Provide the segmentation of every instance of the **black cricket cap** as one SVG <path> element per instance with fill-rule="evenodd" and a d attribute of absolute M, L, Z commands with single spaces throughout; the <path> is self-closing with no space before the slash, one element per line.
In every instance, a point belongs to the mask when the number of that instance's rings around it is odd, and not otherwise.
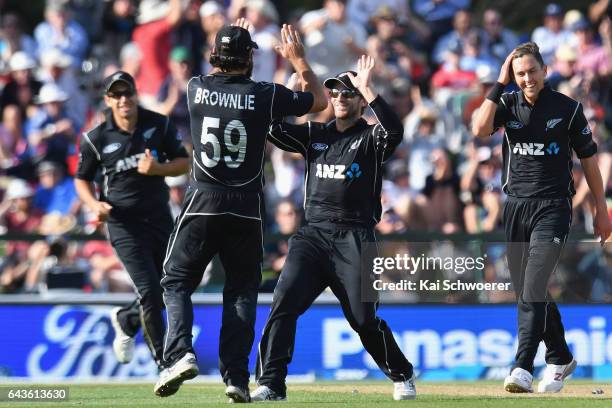
<path fill-rule="evenodd" d="M 109 92 L 113 85 L 119 82 L 122 82 L 126 84 L 130 87 L 132 91 L 136 92 L 136 88 L 134 79 L 131 75 L 126 72 L 122 71 L 118 71 L 106 77 L 103 81 L 105 95 Z"/>
<path fill-rule="evenodd" d="M 339 84 L 343 86 L 348 89 L 353 90 L 359 93 L 356 87 L 354 87 L 349 77 L 348 72 L 356 76 L 358 74 L 353 71 L 346 71 L 336 75 L 336 76 L 331 78 L 327 78 L 324 82 L 324 86 L 329 89 L 334 89 L 335 86 Z"/>
<path fill-rule="evenodd" d="M 249 31 L 241 27 L 235 26 L 224 26 L 217 34 L 215 40 L 215 46 L 217 55 L 224 56 L 243 57 L 248 55 L 251 49 L 257 49 L 258 45 L 252 40 Z"/>

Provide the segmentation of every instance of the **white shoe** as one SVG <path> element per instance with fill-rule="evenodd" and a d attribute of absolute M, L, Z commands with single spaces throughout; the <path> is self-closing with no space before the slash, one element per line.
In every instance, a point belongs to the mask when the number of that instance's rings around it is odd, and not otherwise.
<path fill-rule="evenodd" d="M 163 370 L 154 388 L 154 392 L 157 396 L 166 397 L 175 394 L 179 389 L 183 382 L 194 378 L 200 373 L 196 361 L 196 356 L 192 353 L 186 353 L 183 357 L 171 366 Z"/>
<path fill-rule="evenodd" d="M 229 398 L 228 402 L 233 403 L 247 403 L 251 402 L 251 398 L 247 387 L 246 389 L 231 385 L 226 387 L 226 394 Z"/>
<path fill-rule="evenodd" d="M 532 384 L 533 380 L 532 374 L 521 368 L 517 367 L 512 370 L 510 375 L 506 377 L 504 383 L 504 387 L 507 392 L 514 393 L 529 393 L 533 392 Z"/>
<path fill-rule="evenodd" d="M 271 389 L 268 386 L 262 385 L 255 390 L 251 396 L 251 402 L 275 401 L 286 401 L 286 396 L 282 396 Z"/>
<path fill-rule="evenodd" d="M 129 363 L 133 358 L 135 343 L 135 339 L 126 334 L 121 327 L 118 320 L 118 314 L 121 309 L 119 306 L 111 310 L 110 314 L 110 318 L 112 326 L 115 331 L 115 336 L 113 342 L 113 350 L 118 362 L 123 363 Z"/>
<path fill-rule="evenodd" d="M 555 393 L 560 391 L 564 386 L 563 380 L 571 374 L 572 374 L 577 365 L 576 359 L 571 361 L 571 362 L 565 365 L 559 365 L 547 364 L 547 365 L 544 371 L 544 375 L 538 386 L 538 392 L 543 393 Z"/>
<path fill-rule="evenodd" d="M 393 399 L 397 401 L 402 400 L 411 400 L 416 398 L 416 392 L 415 379 L 414 374 L 409 380 L 401 382 L 394 382 L 394 386 Z"/>

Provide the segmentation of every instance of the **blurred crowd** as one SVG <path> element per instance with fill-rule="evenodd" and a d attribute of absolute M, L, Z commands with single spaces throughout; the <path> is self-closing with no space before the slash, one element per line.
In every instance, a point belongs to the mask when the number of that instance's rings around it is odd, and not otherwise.
<path fill-rule="evenodd" d="M 541 24 L 529 31 L 515 31 L 505 25 L 503 12 L 491 8 L 475 15 L 470 0 L 322 0 L 318 9 L 289 8 L 285 2 L 266 0 L 87 0 L 46 0 L 43 19 L 27 30 L 23 15 L 5 7 L 0 14 L 0 217 L 2 233 L 39 233 L 49 238 L 36 242 L 5 241 L 0 275 L 0 291 L 39 291 L 42 283 L 85 287 L 93 291 L 129 291 L 129 278 L 109 245 L 103 241 L 73 242 L 61 238 L 68 233 L 103 233 L 78 200 L 71 180 L 77 166 L 79 135 L 103 119 L 101 79 L 120 68 L 136 77 L 139 100 L 142 106 L 170 116 L 177 126 L 186 145 L 192 144 L 185 92 L 188 78 L 210 71 L 208 59 L 218 29 L 242 16 L 252 24 L 252 36 L 259 46 L 254 55 L 253 80 L 285 83 L 291 70 L 274 52 L 282 23 L 291 23 L 301 30 L 309 62 L 321 80 L 353 67 L 360 55 L 366 53 L 376 58 L 374 84 L 404 121 L 404 140 L 387 164 L 383 190 L 383 218 L 376 228 L 380 234 L 426 231 L 474 234 L 499 230 L 504 194 L 501 187 L 501 132 L 485 140 L 475 140 L 469 131 L 471 118 L 496 80 L 504 58 L 522 41 L 536 41 L 548 66 L 548 83 L 552 88 L 581 101 L 599 147 L 601 170 L 606 186 L 610 188 L 612 111 L 612 31 L 609 0 L 597 0 L 579 10 L 566 10 L 556 3 L 534 5 L 530 12 L 541 16 Z M 294 233 L 302 221 L 304 161 L 301 157 L 269 146 L 265 189 L 269 232 L 285 236 Z M 575 162 L 574 230 L 591 232 L 591 200 L 579 163 Z M 274 277 L 280 272 L 287 250 L 286 238 L 267 243 L 265 268 Z M 178 212 L 186 187 L 187 177 L 169 179 L 172 212 Z M 327 111 L 297 120 L 328 121 L 334 116 L 330 106 Z M 54 269 L 66 272 L 63 278 L 54 277 Z"/>

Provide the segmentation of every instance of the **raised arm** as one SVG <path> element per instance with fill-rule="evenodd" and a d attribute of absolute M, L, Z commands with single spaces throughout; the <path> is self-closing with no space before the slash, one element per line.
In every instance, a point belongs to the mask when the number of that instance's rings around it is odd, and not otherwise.
<path fill-rule="evenodd" d="M 328 100 L 323 87 L 305 58 L 304 46 L 298 31 L 294 29 L 291 25 L 284 24 L 281 30 L 281 43 L 275 47 L 275 51 L 290 63 L 299 77 L 303 92 L 311 92 L 314 98 L 313 104 L 310 110 L 310 113 L 323 111 L 327 106 Z"/>
<path fill-rule="evenodd" d="M 472 123 L 472 132 L 475 136 L 482 137 L 487 137 L 491 135 L 495 129 L 494 125 L 496 113 L 504 108 L 498 106 L 501 100 L 501 96 L 506 85 L 510 82 L 511 78 L 510 70 L 513 57 L 513 53 L 510 53 L 501 68 L 497 83 L 494 86 L 475 114 Z"/>

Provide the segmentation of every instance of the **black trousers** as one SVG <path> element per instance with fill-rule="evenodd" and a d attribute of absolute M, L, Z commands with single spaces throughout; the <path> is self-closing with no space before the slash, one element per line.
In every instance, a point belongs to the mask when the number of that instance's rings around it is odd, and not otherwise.
<path fill-rule="evenodd" d="M 288 254 L 273 296 L 271 309 L 259 347 L 257 370 L 257 381 L 259 385 L 265 385 L 284 396 L 286 390 L 285 380 L 287 373 L 287 366 L 291 361 L 294 350 L 297 318 L 307 310 L 322 291 L 329 286 L 340 302 L 344 314 L 350 325 L 359 335 L 364 347 L 384 373 L 394 381 L 406 381 L 412 376 L 413 368 L 402 353 L 385 321 L 376 316 L 377 302 L 362 302 L 361 270 L 362 249 L 374 241 L 373 231 L 366 229 L 332 229 L 304 226 L 290 240 Z"/>
<path fill-rule="evenodd" d="M 509 197 L 503 209 L 503 217 L 507 242 L 507 258 L 512 281 L 517 295 L 518 309 L 518 333 L 519 341 L 514 367 L 519 367 L 533 373 L 533 363 L 540 341 L 544 341 L 547 349 L 546 362 L 550 364 L 567 364 L 573 359 L 572 355 L 565 340 L 564 329 L 559 311 L 555 303 L 549 300 L 547 285 L 560 257 L 563 246 L 567 239 L 572 215 L 571 203 L 570 199 L 520 199 Z"/>
<path fill-rule="evenodd" d="M 172 227 L 172 219 L 169 212 L 165 212 L 154 217 L 148 218 L 133 218 L 128 221 L 120 222 L 112 220 L 107 223 L 111 243 L 130 276 L 137 290 L 138 298 L 132 303 L 124 307 L 119 311 L 118 318 L 120 325 L 127 334 L 134 337 L 142 326 L 145 340 L 157 364 L 161 367 L 163 362 L 163 339 L 164 333 L 162 292 L 160 282 L 162 272 L 163 258 Z"/>
<path fill-rule="evenodd" d="M 223 295 L 223 309 L 219 343 L 219 367 L 225 384 L 246 387 L 249 381 L 248 358 L 253 344 L 258 290 L 261 280 L 261 270 L 263 255 L 262 221 L 257 219 L 228 213 L 213 215 L 201 210 L 213 200 L 219 198 L 223 201 L 232 197 L 217 197 L 191 191 L 186 197 L 184 206 L 172 233 L 164 266 L 164 276 L 162 280 L 163 294 L 168 316 L 168 326 L 164 350 L 166 364 L 171 365 L 188 352 L 194 352 L 192 345 L 193 310 L 191 296 L 201 282 L 205 268 L 217 253 L 226 273 Z M 239 195 L 232 201 L 241 201 Z"/>

